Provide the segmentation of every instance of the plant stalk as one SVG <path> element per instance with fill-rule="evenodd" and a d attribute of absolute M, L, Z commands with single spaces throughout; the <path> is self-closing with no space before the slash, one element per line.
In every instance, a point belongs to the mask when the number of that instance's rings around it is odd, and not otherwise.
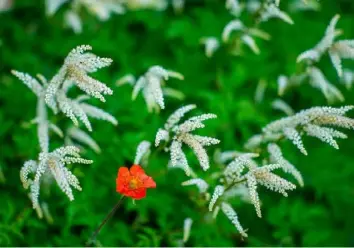
<path fill-rule="evenodd" d="M 121 205 L 125 197 L 126 196 L 122 196 L 117 203 L 113 208 L 107 215 L 103 220 L 96 230 L 94 232 L 88 241 L 87 240 L 86 247 L 89 247 L 91 243 L 93 243 L 96 239 L 97 236 L 103 227 L 114 214 L 118 209 Z"/>

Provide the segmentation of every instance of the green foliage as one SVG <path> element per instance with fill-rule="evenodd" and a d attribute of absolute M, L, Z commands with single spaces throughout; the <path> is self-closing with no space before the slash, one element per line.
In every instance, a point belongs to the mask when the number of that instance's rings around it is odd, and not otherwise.
<path fill-rule="evenodd" d="M 221 150 L 241 150 L 244 143 L 251 135 L 259 132 L 264 125 L 283 115 L 271 108 L 271 103 L 276 97 L 276 79 L 279 74 L 290 74 L 298 70 L 295 60 L 299 53 L 313 46 L 323 34 L 329 20 L 337 13 L 342 14 L 338 27 L 343 29 L 346 38 L 354 38 L 353 19 L 354 5 L 351 0 L 322 0 L 322 11 L 290 13 L 295 23 L 291 26 L 278 20 L 271 20 L 261 26 L 272 35 L 272 40 L 260 43 L 261 54 L 257 56 L 246 49 L 243 57 L 231 57 L 224 49 L 218 50 L 213 58 L 207 59 L 199 42 L 200 37 L 212 35 L 220 37 L 223 27 L 232 18 L 224 8 L 224 2 L 215 0 L 187 1 L 184 13 L 178 15 L 169 10 L 164 12 L 146 11 L 129 12 L 121 16 L 114 16 L 106 22 L 100 22 L 94 17 L 84 13 L 84 33 L 77 35 L 63 27 L 63 11 L 46 18 L 43 1 L 18 0 L 11 11 L 0 14 L 0 194 L 1 198 L 0 217 L 0 246 L 82 246 L 100 222 L 120 197 L 115 191 L 115 179 L 119 166 L 132 164 L 136 147 L 142 139 L 153 141 L 155 133 L 173 110 L 187 103 L 196 103 L 200 111 L 218 114 L 201 133 L 221 140 Z M 215 221 L 205 217 L 207 210 L 194 187 L 180 187 L 186 176 L 180 170 L 167 170 L 168 155 L 162 153 L 152 158 L 146 172 L 157 181 L 157 189 L 148 191 L 148 197 L 134 204 L 128 199 L 98 235 L 99 244 L 106 246 L 179 246 L 183 235 L 183 220 L 190 216 L 194 221 L 187 246 L 354 246 L 354 206 L 353 165 L 354 133 L 348 132 L 350 138 L 339 143 L 340 151 L 332 149 L 312 138 L 304 139 L 310 153 L 306 158 L 285 141 L 283 153 L 299 168 L 304 177 L 305 187 L 290 193 L 288 198 L 266 191 L 260 193 L 264 218 L 256 218 L 253 206 L 235 201 L 235 205 L 241 224 L 248 230 L 249 238 L 243 240 L 229 221 L 222 215 Z M 81 183 L 83 191 L 75 193 L 75 201 L 70 202 L 55 184 L 44 191 L 51 191 L 40 196 L 48 206 L 54 223 L 38 219 L 19 178 L 20 168 L 27 159 L 36 159 L 39 150 L 35 127 L 27 124 L 35 115 L 36 97 L 9 72 L 12 68 L 32 74 L 41 73 L 45 76 L 54 75 L 71 49 L 80 44 L 90 44 L 98 55 L 112 58 L 114 62 L 112 66 L 97 73 L 97 77 L 115 91 L 105 104 L 94 102 L 118 119 L 119 123 L 116 127 L 104 122 L 93 121 L 93 137 L 102 149 L 101 155 L 89 150 L 83 156 L 94 161 L 93 165 L 78 165 L 73 168 Z M 131 86 L 114 87 L 115 81 L 126 74 L 140 75 L 155 64 L 180 72 L 185 76 L 185 81 L 167 82 L 187 96 L 185 102 L 167 98 L 166 109 L 159 114 L 149 114 L 141 96 L 131 102 Z M 328 104 L 319 91 L 304 85 L 287 93 L 284 98 L 296 111 L 313 106 Z M 269 82 L 262 104 L 254 103 L 254 92 L 260 78 Z M 321 66 L 331 82 L 339 86 L 335 71 L 326 57 Z M 338 86 L 344 93 L 347 105 L 354 104 L 353 92 Z M 63 128 L 71 123 L 63 117 L 51 115 Z M 58 147 L 63 141 L 53 136 L 52 148 Z M 191 166 L 199 173 L 212 173 L 202 171 L 196 162 Z M 353 64 L 346 61 L 345 66 L 353 68 Z M 212 156 L 213 148 L 208 150 Z"/>

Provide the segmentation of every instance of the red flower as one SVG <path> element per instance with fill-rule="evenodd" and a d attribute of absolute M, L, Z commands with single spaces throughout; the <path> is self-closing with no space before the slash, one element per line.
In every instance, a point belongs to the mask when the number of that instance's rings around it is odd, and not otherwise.
<path fill-rule="evenodd" d="M 153 179 L 145 174 L 145 172 L 140 165 L 133 165 L 130 170 L 126 167 L 120 167 L 118 173 L 116 180 L 116 191 L 126 196 L 131 197 L 134 199 L 141 199 L 145 197 L 147 188 L 156 188 L 156 184 Z"/>

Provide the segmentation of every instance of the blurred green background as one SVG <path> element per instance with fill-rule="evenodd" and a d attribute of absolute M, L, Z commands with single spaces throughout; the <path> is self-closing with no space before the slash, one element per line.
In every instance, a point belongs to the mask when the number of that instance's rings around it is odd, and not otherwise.
<path fill-rule="evenodd" d="M 354 2 L 350 0 L 321 0 L 322 9 L 318 12 L 289 12 L 295 23 L 291 26 L 279 20 L 272 20 L 260 26 L 273 36 L 269 42 L 258 41 L 262 53 L 258 56 L 247 50 L 243 57 L 232 57 L 222 48 L 209 60 L 198 40 L 204 36 L 220 36 L 223 28 L 233 17 L 227 12 L 221 0 L 187 1 L 183 14 L 176 14 L 170 9 L 162 12 L 152 11 L 130 11 L 121 16 L 114 16 L 106 22 L 101 22 L 87 13 L 83 13 L 83 33 L 77 35 L 63 26 L 63 13 L 67 5 L 52 17 L 45 16 L 44 1 L 17 0 L 12 10 L 0 14 L 0 166 L 3 177 L 0 184 L 0 246 L 81 246 L 120 197 L 115 191 L 115 179 L 119 166 L 132 164 L 137 144 L 143 140 L 153 141 L 156 132 L 172 111 L 185 104 L 196 103 L 200 112 L 211 112 L 218 115 L 218 119 L 209 121 L 200 133 L 221 139 L 221 144 L 208 150 L 211 157 L 216 147 L 225 150 L 241 150 L 244 143 L 252 135 L 258 133 L 265 124 L 284 115 L 270 107 L 277 94 L 276 78 L 280 74 L 288 75 L 298 70 L 295 61 L 298 54 L 314 45 L 322 36 L 331 18 L 337 13 L 342 14 L 338 25 L 344 32 L 344 37 L 354 39 Z M 214 222 L 206 218 L 207 208 L 199 203 L 197 188 L 179 186 L 187 178 L 181 170 L 167 170 L 168 154 L 160 154 L 152 159 L 146 170 L 157 181 L 157 189 L 149 190 L 146 198 L 134 204 L 128 199 L 97 237 L 103 246 L 178 246 L 183 234 L 183 220 L 189 216 L 194 220 L 191 237 L 185 246 L 354 246 L 354 132 L 348 131 L 349 139 L 339 142 L 340 150 L 336 150 L 312 138 L 304 138 L 309 154 L 306 158 L 288 142 L 282 144 L 284 154 L 303 174 L 306 186 L 290 193 L 288 198 L 265 190 L 260 191 L 263 213 L 263 219 L 257 219 L 253 206 L 236 200 L 233 205 L 244 228 L 248 229 L 249 239 L 242 240 L 236 229 L 224 215 L 220 214 Z M 95 76 L 112 88 L 114 93 L 105 104 L 95 102 L 118 119 L 119 125 L 115 127 L 106 122 L 93 121 L 93 136 L 102 149 L 101 155 L 88 150 L 83 157 L 95 160 L 92 165 L 76 165 L 71 169 L 79 178 L 84 191 L 75 193 L 75 200 L 71 203 L 54 182 L 50 189 L 50 194 L 41 194 L 41 200 L 47 203 L 54 222 L 38 219 L 19 177 L 20 168 L 26 160 L 36 159 L 39 151 L 35 127 L 27 124 L 35 115 L 36 98 L 21 82 L 10 74 L 11 68 L 33 74 L 40 73 L 49 78 L 54 75 L 71 49 L 82 44 L 92 45 L 95 54 L 111 58 L 115 61 L 111 67 L 99 71 Z M 131 101 L 131 86 L 115 87 L 115 81 L 128 72 L 138 76 L 155 64 L 183 73 L 185 81 L 169 80 L 168 85 L 183 92 L 187 96 L 184 102 L 166 98 L 166 109 L 159 114 L 149 114 L 141 95 L 135 102 Z M 317 105 L 328 105 L 319 91 L 305 85 L 287 92 L 283 99 L 297 111 Z M 341 89 L 346 98 L 345 104 L 354 104 L 353 92 L 340 85 L 328 58 L 326 56 L 320 66 L 330 81 Z M 263 103 L 255 103 L 254 95 L 259 79 L 267 80 L 268 84 Z M 71 123 L 61 115 L 50 117 L 63 128 Z M 202 176 L 204 172 L 199 168 L 194 156 L 190 156 L 194 169 Z M 64 141 L 53 136 L 51 147 L 56 148 Z M 352 63 L 346 61 L 344 66 L 354 68 Z M 288 0 L 284 0 L 282 5 L 286 9 Z M 210 181 L 212 191 L 216 182 Z"/>

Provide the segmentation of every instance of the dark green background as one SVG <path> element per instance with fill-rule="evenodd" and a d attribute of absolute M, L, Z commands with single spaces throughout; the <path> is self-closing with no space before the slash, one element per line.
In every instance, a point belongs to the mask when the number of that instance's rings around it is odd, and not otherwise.
<path fill-rule="evenodd" d="M 246 49 L 243 57 L 231 57 L 223 48 L 211 59 L 207 59 L 198 40 L 203 36 L 220 36 L 223 28 L 232 18 L 224 8 L 224 0 L 187 1 L 184 14 L 177 15 L 170 9 L 164 12 L 146 11 L 130 12 L 122 16 L 113 16 L 108 22 L 99 22 L 95 17 L 83 12 L 84 33 L 77 35 L 63 26 L 63 15 L 66 5 L 53 17 L 45 17 L 43 1 L 17 0 L 12 11 L 0 14 L 0 165 L 6 179 L 0 186 L 0 246 L 81 246 L 120 197 L 115 191 L 115 179 L 118 167 L 132 164 L 137 144 L 143 139 L 152 141 L 157 130 L 172 111 L 184 104 L 196 103 L 200 109 L 194 112 L 212 112 L 218 115 L 218 120 L 210 120 L 200 133 L 221 139 L 221 150 L 242 150 L 242 145 L 252 135 L 259 132 L 265 124 L 284 115 L 271 109 L 271 103 L 276 97 L 276 79 L 279 74 L 290 74 L 302 68 L 294 64 L 298 54 L 314 45 L 321 38 L 330 19 L 337 13 L 342 14 L 338 26 L 343 29 L 345 38 L 354 38 L 354 2 L 350 0 L 322 0 L 322 10 L 318 12 L 306 12 L 290 13 L 296 25 L 291 26 L 279 20 L 272 20 L 260 26 L 273 36 L 270 42 L 258 41 L 262 52 L 258 57 Z M 243 227 L 248 229 L 249 238 L 243 241 L 236 230 L 222 213 L 215 222 L 205 219 L 206 207 L 198 204 L 198 193 L 196 187 L 181 187 L 180 183 L 187 179 L 181 170 L 167 170 L 168 154 L 160 154 L 151 160 L 147 172 L 157 181 L 157 189 L 148 191 L 148 196 L 134 205 L 129 199 L 99 234 L 99 241 L 106 246 L 175 246 L 177 240 L 182 238 L 183 219 L 190 216 L 194 221 L 188 246 L 354 246 L 354 132 L 348 131 L 349 139 L 341 142 L 339 152 L 313 138 L 304 139 L 309 154 L 306 158 L 289 142 L 282 143 L 284 155 L 300 169 L 305 181 L 305 187 L 290 193 L 288 198 L 261 189 L 263 219 L 257 219 L 253 206 L 246 203 L 240 204 L 237 199 L 233 203 Z M 115 116 L 120 124 L 116 127 L 104 122 L 93 121 L 93 136 L 103 150 L 99 156 L 90 150 L 82 156 L 95 160 L 93 165 L 76 165 L 71 169 L 79 178 L 84 191 L 75 193 L 75 201 L 70 202 L 54 183 L 49 196 L 42 195 L 41 200 L 47 202 L 54 219 L 53 225 L 37 218 L 19 178 L 20 168 L 26 160 L 36 159 L 39 151 L 35 128 L 25 124 L 35 116 L 36 97 L 18 80 L 10 74 L 11 68 L 33 74 L 40 73 L 49 78 L 54 75 L 71 49 L 80 44 L 90 44 L 98 55 L 113 58 L 114 64 L 94 75 L 114 89 L 114 95 L 107 98 L 107 104 L 94 102 Z M 185 81 L 170 80 L 168 85 L 185 93 L 187 99 L 183 102 L 166 98 L 166 109 L 159 114 L 149 114 L 141 95 L 135 102 L 131 101 L 131 89 L 128 85 L 118 88 L 113 83 L 128 72 L 139 76 L 155 63 L 185 74 Z M 287 92 L 284 98 L 296 111 L 316 105 L 328 105 L 321 93 L 307 85 Z M 338 78 L 326 55 L 320 65 L 327 77 L 344 92 L 347 104 L 354 104 L 353 91 L 348 91 L 338 84 Z M 260 77 L 269 83 L 263 104 L 254 103 L 254 93 Z M 72 123 L 61 115 L 50 118 L 64 128 Z M 192 166 L 202 176 L 215 171 L 215 167 L 208 172 L 202 172 L 193 156 L 189 156 Z M 63 141 L 53 136 L 51 148 L 59 147 Z M 252 21 L 247 15 L 241 18 L 247 24 Z M 344 66 L 353 69 L 353 63 L 345 61 Z M 214 147 L 208 150 L 211 156 L 214 151 Z M 212 191 L 215 182 L 210 181 Z M 286 8 L 287 0 L 281 5 Z"/>

